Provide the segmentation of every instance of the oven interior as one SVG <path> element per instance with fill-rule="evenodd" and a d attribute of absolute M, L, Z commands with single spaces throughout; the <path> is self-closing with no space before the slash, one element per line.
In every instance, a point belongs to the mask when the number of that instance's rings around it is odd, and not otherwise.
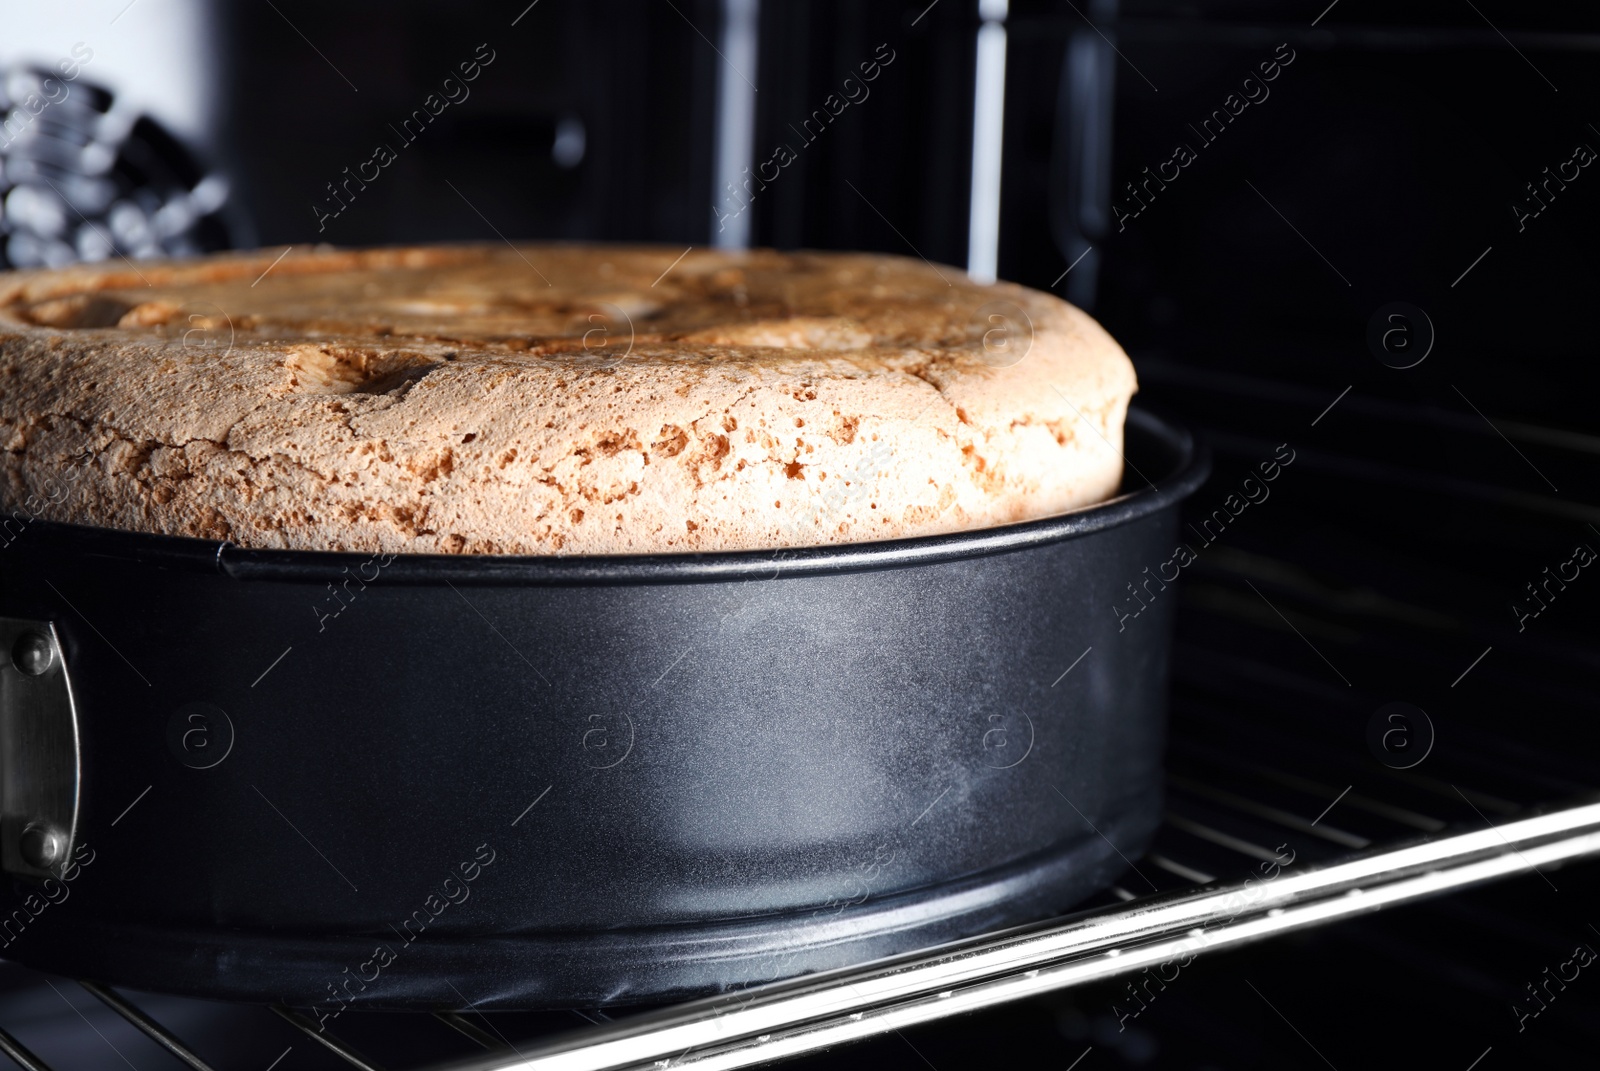
<path fill-rule="evenodd" d="M 861 99 L 740 210 L 754 245 L 872 249 L 968 263 L 979 34 L 1000 26 L 1006 37 L 997 273 L 1090 308 L 1136 359 L 1144 400 L 1180 416 L 1210 441 L 1216 472 L 1185 510 L 1195 556 L 1178 583 L 1129 592 L 1129 628 L 1146 599 L 1177 599 L 1165 826 L 1113 887 L 1072 912 L 1104 915 L 1186 891 L 1226 888 L 1592 803 L 1600 781 L 1594 733 L 1598 579 L 1572 572 L 1576 546 L 1600 547 L 1599 436 L 1587 380 L 1596 271 L 1589 253 L 1600 207 L 1573 147 L 1600 145 L 1583 103 L 1597 88 L 1600 15 L 1474 4 L 1157 2 L 878 4 L 820 0 L 760 7 L 751 158 L 762 159 L 882 41 L 896 54 Z M 510 237 L 713 242 L 722 31 L 742 5 L 711 2 L 404 5 L 381 19 L 355 3 L 286 1 L 207 11 L 217 117 L 187 141 L 229 186 L 227 241 L 368 243 Z M 1600 867 L 1575 855 L 1423 901 L 1347 916 L 1159 970 L 1107 976 L 797 1056 L 795 1066 L 949 1068 L 1004 1058 L 1016 1067 L 1580 1066 L 1600 1036 L 1600 980 L 1571 973 L 1575 946 L 1600 947 Z M 470 1066 L 613 1037 L 652 1008 L 479 1014 L 466 976 L 458 1010 L 431 1015 L 351 1012 L 319 1035 L 299 1011 L 108 991 L 0 964 L 0 1043 L 21 1067 L 416 1068 Z M 385 177 L 317 229 L 324 188 L 379 126 L 482 40 L 497 54 L 464 100 Z M 768 1058 L 754 1041 L 737 1053 L 681 1053 L 683 1065 L 745 1066 Z"/>

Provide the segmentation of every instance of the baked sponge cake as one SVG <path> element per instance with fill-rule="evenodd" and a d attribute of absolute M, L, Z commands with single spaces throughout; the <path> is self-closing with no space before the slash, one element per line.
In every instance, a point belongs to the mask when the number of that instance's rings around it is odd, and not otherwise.
<path fill-rule="evenodd" d="M 1111 497 L 1120 483 L 1123 421 L 1136 379 L 1124 351 L 1087 315 L 1051 295 L 1009 284 L 976 285 L 957 270 L 885 255 L 566 245 L 337 250 L 324 247 L 0 274 L 0 499 L 6 515 L 231 541 L 244 547 L 466 554 L 638 554 L 796 547 L 931 535 L 1045 517 Z"/>

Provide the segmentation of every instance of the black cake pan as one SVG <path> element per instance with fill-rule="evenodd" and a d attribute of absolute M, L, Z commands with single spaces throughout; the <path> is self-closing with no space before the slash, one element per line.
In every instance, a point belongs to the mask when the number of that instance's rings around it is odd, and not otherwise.
<path fill-rule="evenodd" d="M 1050 915 L 1110 882 L 1157 828 L 1172 590 L 1154 575 L 1174 554 L 1180 501 L 1205 479 L 1209 462 L 1185 431 L 1137 407 L 1127 423 L 1128 475 L 1116 500 L 1051 519 L 946 536 L 792 551 L 619 558 L 397 556 L 246 550 L 228 544 L 46 523 L 12 525 L 0 557 L 0 607 L 12 653 L 4 661 L 5 873 L 0 955 L 49 971 L 145 989 L 309 1007 L 325 1025 L 347 1007 L 525 1007 L 648 1001 L 711 992 L 884 956 Z"/>

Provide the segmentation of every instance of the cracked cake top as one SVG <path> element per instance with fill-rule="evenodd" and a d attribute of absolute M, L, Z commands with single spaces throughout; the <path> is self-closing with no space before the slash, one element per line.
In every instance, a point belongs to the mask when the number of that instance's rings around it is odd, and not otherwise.
<path fill-rule="evenodd" d="M 220 539 L 255 548 L 490 554 L 627 554 L 795 547 L 946 533 L 1048 516 L 1110 497 L 1120 482 L 1123 419 L 1136 382 L 1127 356 L 1089 316 L 1051 295 L 1008 284 L 980 286 L 955 269 L 885 255 L 564 245 L 337 250 L 324 247 L 0 274 L 0 498 L 8 516 Z"/>

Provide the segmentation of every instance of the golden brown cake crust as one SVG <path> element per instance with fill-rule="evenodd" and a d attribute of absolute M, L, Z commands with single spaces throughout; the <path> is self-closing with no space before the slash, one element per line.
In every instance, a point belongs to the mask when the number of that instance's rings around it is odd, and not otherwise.
<path fill-rule="evenodd" d="M 1051 295 L 1008 284 L 977 286 L 956 270 L 887 255 L 702 251 L 644 247 L 530 245 L 347 250 L 303 247 L 168 263 L 118 264 L 0 274 L 0 495 L 7 515 L 220 539 L 260 548 L 504 554 L 627 554 L 791 547 L 927 535 L 1044 517 L 1107 498 L 1120 482 L 1123 417 L 1136 384 L 1130 361 L 1093 319 Z"/>

